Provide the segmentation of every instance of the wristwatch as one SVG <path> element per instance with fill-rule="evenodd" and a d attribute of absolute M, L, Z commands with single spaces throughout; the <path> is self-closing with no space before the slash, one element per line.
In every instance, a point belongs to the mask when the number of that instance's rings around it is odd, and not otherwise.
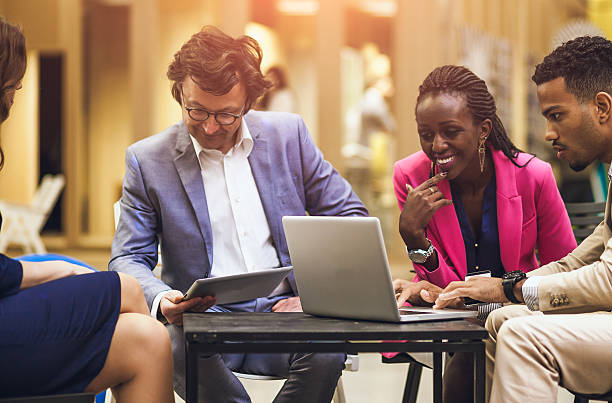
<path fill-rule="evenodd" d="M 415 263 L 421 264 L 426 262 L 428 258 L 432 255 L 434 251 L 434 247 L 428 238 L 429 245 L 426 250 L 422 249 L 415 249 L 407 250 L 409 258 Z"/>
<path fill-rule="evenodd" d="M 523 271 L 519 270 L 509 272 L 505 273 L 502 278 L 502 284 L 504 293 L 508 300 L 513 303 L 521 303 L 516 297 L 514 293 L 514 288 L 515 284 L 527 277 Z"/>

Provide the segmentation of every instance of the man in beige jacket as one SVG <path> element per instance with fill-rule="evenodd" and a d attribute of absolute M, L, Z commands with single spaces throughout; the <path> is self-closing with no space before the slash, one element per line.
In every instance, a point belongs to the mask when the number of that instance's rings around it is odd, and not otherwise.
<path fill-rule="evenodd" d="M 609 190 L 604 220 L 577 248 L 563 259 L 546 265 L 525 275 L 521 271 L 507 273 L 503 279 L 476 277 L 468 281 L 451 283 L 437 298 L 436 307 L 444 307 L 457 298 L 468 297 L 487 302 L 515 302 L 491 313 L 486 324 L 490 337 L 487 343 L 487 389 L 491 402 L 557 402 L 557 384 L 573 391 L 588 394 L 600 394 L 612 390 L 612 252 L 611 186 Z M 551 141 L 558 158 L 566 160 L 572 169 L 580 171 L 596 160 L 608 163 L 612 161 L 612 42 L 602 37 L 580 37 L 557 48 L 538 65 L 533 76 L 542 113 L 547 121 L 545 139 Z"/>

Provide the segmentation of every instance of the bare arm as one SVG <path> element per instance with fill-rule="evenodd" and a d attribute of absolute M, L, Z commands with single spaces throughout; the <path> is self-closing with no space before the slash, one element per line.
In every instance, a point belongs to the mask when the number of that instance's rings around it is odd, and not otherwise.
<path fill-rule="evenodd" d="M 23 275 L 20 289 L 25 289 L 50 281 L 74 275 L 81 274 L 92 273 L 93 271 L 85 267 L 62 261 L 48 261 L 40 262 L 20 261 L 23 271 Z"/>

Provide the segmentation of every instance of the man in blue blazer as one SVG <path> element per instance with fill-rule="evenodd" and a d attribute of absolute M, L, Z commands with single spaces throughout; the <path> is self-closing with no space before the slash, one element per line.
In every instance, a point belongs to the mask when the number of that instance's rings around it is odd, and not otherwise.
<path fill-rule="evenodd" d="M 184 341 L 181 326 L 183 311 L 289 311 L 301 308 L 293 275 L 269 296 L 244 303 L 211 307 L 211 298 L 196 298 L 182 302 L 183 295 L 195 279 L 215 277 L 289 265 L 290 260 L 281 222 L 284 215 L 367 215 L 367 211 L 349 185 L 324 158 L 313 142 L 301 118 L 295 114 L 249 111 L 252 104 L 270 85 L 260 71 L 262 53 L 257 42 L 248 36 L 232 38 L 213 27 L 204 27 L 177 51 L 168 70 L 168 78 L 173 82 L 172 95 L 182 107 L 183 121 L 128 147 L 120 217 L 113 243 L 109 269 L 130 273 L 140 281 L 152 314 L 166 323 L 172 340 L 175 366 L 175 390 L 184 397 L 185 389 Z M 275 400 L 279 402 L 330 402 L 343 366 L 344 354 L 301 354 L 215 355 L 200 359 L 200 402 L 249 402 L 249 396 L 230 370 L 284 376 L 287 380 Z M 157 262 L 158 243 L 161 245 L 162 264 L 161 280 L 151 273 Z"/>

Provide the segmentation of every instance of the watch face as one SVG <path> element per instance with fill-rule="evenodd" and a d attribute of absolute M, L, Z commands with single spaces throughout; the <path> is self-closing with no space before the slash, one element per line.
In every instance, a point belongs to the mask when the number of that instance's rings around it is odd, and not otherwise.
<path fill-rule="evenodd" d="M 429 245 L 430 246 L 426 249 L 428 250 L 418 249 L 408 250 L 408 254 L 410 259 L 415 263 L 421 264 L 427 261 L 428 258 L 433 254 L 434 250 L 432 243 L 428 239 Z"/>
<path fill-rule="evenodd" d="M 524 272 L 520 270 L 516 270 L 504 274 L 502 278 L 506 279 L 510 279 L 526 276 Z"/>
<path fill-rule="evenodd" d="M 409 253 L 409 257 L 413 262 L 418 263 L 423 263 L 427 260 L 428 256 L 427 251 L 422 250 L 418 249 L 420 250 L 410 251 Z"/>

